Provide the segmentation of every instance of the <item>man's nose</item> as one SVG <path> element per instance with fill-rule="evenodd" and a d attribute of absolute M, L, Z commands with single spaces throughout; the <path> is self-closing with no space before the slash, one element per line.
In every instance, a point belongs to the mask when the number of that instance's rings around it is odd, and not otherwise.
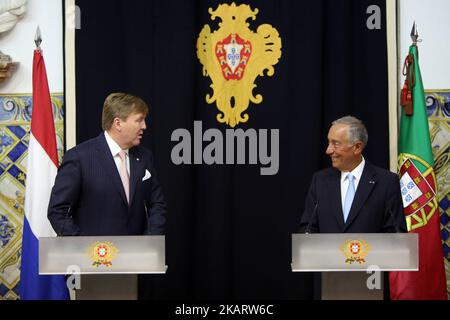
<path fill-rule="evenodd" d="M 333 153 L 333 149 L 330 144 L 327 146 L 326 153 L 327 155 L 331 155 Z"/>
<path fill-rule="evenodd" d="M 146 123 L 146 121 L 144 120 L 142 125 L 141 128 L 143 130 L 145 130 L 147 128 Z"/>

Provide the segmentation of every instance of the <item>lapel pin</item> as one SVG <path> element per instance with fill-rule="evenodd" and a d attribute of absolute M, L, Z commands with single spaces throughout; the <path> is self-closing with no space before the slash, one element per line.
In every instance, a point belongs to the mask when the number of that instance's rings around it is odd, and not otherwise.
<path fill-rule="evenodd" d="M 136 158 L 136 161 L 139 161 L 139 158 Z"/>
<path fill-rule="evenodd" d="M 375 181 L 372 180 L 368 182 L 371 184 L 375 184 Z"/>

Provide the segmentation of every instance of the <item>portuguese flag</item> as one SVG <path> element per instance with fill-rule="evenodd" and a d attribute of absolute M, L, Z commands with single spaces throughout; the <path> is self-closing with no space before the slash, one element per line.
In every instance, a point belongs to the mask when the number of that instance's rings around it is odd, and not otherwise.
<path fill-rule="evenodd" d="M 447 294 L 443 252 L 440 234 L 439 209 L 437 195 L 437 184 L 433 166 L 434 162 L 431 145 L 423 85 L 419 66 L 417 45 L 413 44 L 410 48 L 403 71 L 406 76 L 405 85 L 402 91 L 401 99 L 402 109 L 398 149 L 399 157 L 399 164 L 400 186 L 403 198 L 404 212 L 406 216 L 408 231 L 419 234 L 419 272 L 390 272 L 390 283 L 391 299 L 424 300 L 447 300 Z"/>

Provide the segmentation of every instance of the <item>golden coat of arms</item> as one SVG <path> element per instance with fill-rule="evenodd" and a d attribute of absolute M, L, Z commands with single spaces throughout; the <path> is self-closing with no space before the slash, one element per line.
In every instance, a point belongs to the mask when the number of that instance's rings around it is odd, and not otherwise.
<path fill-rule="evenodd" d="M 234 2 L 230 5 L 221 3 L 216 10 L 209 9 L 212 21 L 220 17 L 219 29 L 211 33 L 210 25 L 205 25 L 199 35 L 197 42 L 197 56 L 203 66 L 203 75 L 211 77 L 212 83 L 213 95 L 207 94 L 205 99 L 208 104 L 216 103 L 218 109 L 221 113 L 216 116 L 219 123 L 225 123 L 231 127 L 235 127 L 238 123 L 246 123 L 250 116 L 244 112 L 248 109 L 250 101 L 256 104 L 260 104 L 264 100 L 261 94 L 254 95 L 253 90 L 256 86 L 254 82 L 258 76 L 264 76 L 264 71 L 267 70 L 267 75 L 271 77 L 274 73 L 274 67 L 278 62 L 281 56 L 281 41 L 278 31 L 269 24 L 263 24 L 258 27 L 256 33 L 249 29 L 248 18 L 255 20 L 259 9 L 251 10 L 250 6 L 244 4 L 237 6 Z"/>
<path fill-rule="evenodd" d="M 94 263 L 91 265 L 98 267 L 102 265 L 108 267 L 112 267 L 112 261 L 116 256 L 118 249 L 110 242 L 95 242 L 90 246 L 88 250 L 88 254 L 91 259 Z"/>
<path fill-rule="evenodd" d="M 366 263 L 365 258 L 368 254 L 371 249 L 370 245 L 366 241 L 360 240 L 346 240 L 340 247 L 340 249 L 344 255 L 346 259 L 345 263 L 349 264 L 356 263 L 362 264 Z"/>

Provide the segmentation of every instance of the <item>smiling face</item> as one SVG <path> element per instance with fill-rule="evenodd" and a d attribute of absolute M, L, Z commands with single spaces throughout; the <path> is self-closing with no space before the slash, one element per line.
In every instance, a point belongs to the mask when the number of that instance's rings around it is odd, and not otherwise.
<path fill-rule="evenodd" d="M 330 156 L 332 162 L 332 166 L 337 169 L 341 171 L 351 171 L 358 166 L 362 159 L 361 155 L 363 147 L 363 143 L 361 141 L 357 141 L 352 144 L 349 140 L 349 125 L 343 124 L 334 124 L 330 129 L 328 135 L 328 146 L 326 150 L 326 154 Z"/>
<path fill-rule="evenodd" d="M 142 113 L 132 113 L 124 120 L 117 118 L 114 119 L 114 124 L 113 124 L 116 129 L 117 135 L 116 134 L 117 142 L 122 149 L 128 149 L 139 145 L 141 141 L 143 133 L 146 128 L 146 121 L 145 123 L 146 114 Z"/>

